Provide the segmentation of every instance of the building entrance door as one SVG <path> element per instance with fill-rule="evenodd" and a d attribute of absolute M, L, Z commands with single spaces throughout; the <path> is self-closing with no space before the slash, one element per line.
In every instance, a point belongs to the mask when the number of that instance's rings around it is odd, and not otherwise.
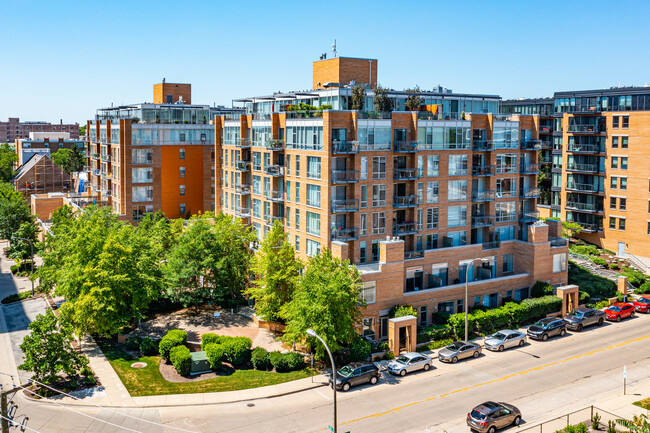
<path fill-rule="evenodd" d="M 623 242 L 618 242 L 618 256 L 620 257 L 624 257 L 625 255 L 625 243 Z"/>

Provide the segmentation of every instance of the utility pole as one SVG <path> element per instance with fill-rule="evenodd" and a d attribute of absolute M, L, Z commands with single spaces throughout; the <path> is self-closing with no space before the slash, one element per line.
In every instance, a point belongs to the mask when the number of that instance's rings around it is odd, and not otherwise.
<path fill-rule="evenodd" d="M 1 424 L 1 429 L 2 433 L 9 433 L 9 415 L 8 410 L 7 395 L 10 391 L 2 391 L 0 394 L 0 414 L 2 415 Z"/>

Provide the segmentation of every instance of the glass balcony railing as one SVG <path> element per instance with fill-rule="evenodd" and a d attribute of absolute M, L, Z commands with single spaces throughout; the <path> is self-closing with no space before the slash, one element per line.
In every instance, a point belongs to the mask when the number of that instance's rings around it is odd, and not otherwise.
<path fill-rule="evenodd" d="M 358 228 L 354 227 L 349 228 L 337 228 L 332 230 L 331 234 L 332 240 L 343 241 L 348 241 L 357 240 L 359 236 L 358 235 Z"/>
<path fill-rule="evenodd" d="M 285 143 L 284 139 L 270 139 L 272 140 L 268 140 L 264 143 L 266 148 L 269 149 L 276 151 L 280 151 L 284 150 L 285 144 Z"/>
<path fill-rule="evenodd" d="M 476 228 L 481 227 L 486 227 L 494 225 L 495 217 L 494 215 L 485 215 L 481 216 L 475 215 L 471 217 L 471 226 Z"/>
<path fill-rule="evenodd" d="M 414 234 L 418 234 L 418 227 L 417 223 L 413 222 L 405 222 L 403 223 L 397 223 L 393 224 L 393 235 L 398 236 L 402 236 Z"/>
<path fill-rule="evenodd" d="M 417 195 L 410 195 L 406 196 L 393 196 L 393 207 L 398 208 L 411 208 L 418 207 L 419 203 Z"/>
<path fill-rule="evenodd" d="M 540 196 L 540 192 L 541 192 L 540 188 L 529 188 L 527 189 L 522 189 L 520 193 L 520 197 L 524 199 L 528 199 L 539 198 Z"/>
<path fill-rule="evenodd" d="M 394 153 L 414 153 L 418 152 L 418 141 L 396 141 L 394 144 Z"/>
<path fill-rule="evenodd" d="M 246 172 L 250 171 L 251 162 L 240 161 L 236 163 L 236 170 L 242 172 Z"/>
<path fill-rule="evenodd" d="M 235 191 L 237 194 L 246 195 L 250 194 L 251 190 L 251 189 L 250 185 L 236 185 L 235 187 Z"/>
<path fill-rule="evenodd" d="M 493 190 L 486 190 L 484 191 L 472 191 L 471 197 L 471 201 L 476 202 L 493 201 L 495 198 L 495 191 Z"/>
<path fill-rule="evenodd" d="M 599 171 L 599 165 L 597 164 L 575 163 L 576 162 L 567 164 L 566 170 L 568 171 L 572 171 L 585 172 L 594 173 Z"/>
<path fill-rule="evenodd" d="M 359 181 L 359 171 L 355 170 L 333 170 L 332 173 L 332 183 L 355 183 Z"/>
<path fill-rule="evenodd" d="M 345 212 L 355 212 L 359 210 L 359 199 L 333 199 L 332 202 L 332 212 L 338 213 Z"/>
<path fill-rule="evenodd" d="M 243 148 L 250 148 L 251 146 L 251 140 L 247 138 L 240 138 L 238 142 L 235 143 L 236 147 Z"/>
<path fill-rule="evenodd" d="M 278 177 L 283 176 L 284 174 L 284 167 L 280 165 L 271 165 L 266 168 L 266 173 L 271 176 Z"/>
<path fill-rule="evenodd" d="M 271 191 L 268 197 L 270 201 L 278 203 L 284 202 L 284 193 L 280 191 Z"/>
<path fill-rule="evenodd" d="M 583 211 L 588 212 L 602 212 L 603 210 L 602 204 L 600 206 L 595 203 L 587 203 L 583 202 L 567 201 L 565 205 L 566 209 L 573 210 Z"/>
<path fill-rule="evenodd" d="M 473 140 L 472 145 L 472 150 L 475 151 L 492 151 L 495 149 L 493 140 Z"/>
<path fill-rule="evenodd" d="M 495 175 L 496 167 L 495 165 L 475 165 L 473 166 L 472 167 L 472 176 L 476 177 L 483 176 L 493 176 Z"/>
<path fill-rule="evenodd" d="M 527 175 L 537 175 L 540 170 L 540 164 L 522 164 L 520 171 L 520 174 Z"/>
<path fill-rule="evenodd" d="M 235 210 L 235 215 L 240 218 L 249 218 L 250 216 L 250 208 L 248 207 L 236 207 Z"/>
<path fill-rule="evenodd" d="M 418 168 L 394 168 L 394 180 L 415 180 L 419 178 L 418 172 Z"/>
<path fill-rule="evenodd" d="M 534 222 L 538 220 L 539 220 L 539 212 L 537 211 L 530 211 L 528 212 L 524 212 L 520 213 L 519 217 L 519 221 L 525 223 Z"/>
<path fill-rule="evenodd" d="M 335 154 L 354 154 L 359 153 L 359 141 L 349 141 L 343 140 L 333 139 L 331 143 L 332 153 Z"/>

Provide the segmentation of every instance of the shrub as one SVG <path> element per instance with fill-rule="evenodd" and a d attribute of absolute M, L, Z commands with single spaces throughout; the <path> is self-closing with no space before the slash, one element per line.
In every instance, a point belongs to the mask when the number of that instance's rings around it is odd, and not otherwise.
<path fill-rule="evenodd" d="M 592 424 L 592 429 L 594 430 L 598 430 L 600 426 L 600 422 L 601 416 L 600 416 L 597 411 L 596 414 L 591 418 Z"/>
<path fill-rule="evenodd" d="M 172 364 L 180 375 L 185 375 L 189 374 L 191 367 L 191 354 L 189 349 L 186 346 L 181 345 L 173 347 L 170 351 L 170 360 Z"/>
<path fill-rule="evenodd" d="M 620 270 L 620 267 L 618 263 L 612 262 L 611 264 L 610 262 L 609 268 L 612 270 Z"/>
<path fill-rule="evenodd" d="M 222 336 L 218 335 L 214 333 L 206 333 L 201 336 L 201 346 L 202 350 L 205 350 L 205 346 L 215 343 L 216 344 L 220 344 L 222 341 Z"/>
<path fill-rule="evenodd" d="M 600 252 L 597 247 L 596 247 L 592 245 L 574 245 L 570 247 L 570 249 L 573 253 L 589 256 L 599 256 Z"/>
<path fill-rule="evenodd" d="M 388 342 L 383 341 L 373 341 L 371 344 L 371 352 L 374 353 L 387 351 L 389 349 Z"/>
<path fill-rule="evenodd" d="M 288 358 L 284 356 L 281 352 L 275 351 L 269 353 L 269 360 L 276 372 L 289 372 Z"/>
<path fill-rule="evenodd" d="M 585 303 L 591 299 L 589 293 L 583 291 L 579 291 L 579 303 Z"/>
<path fill-rule="evenodd" d="M 371 350 L 371 346 L 369 342 L 360 337 L 356 337 L 352 342 L 349 347 L 351 359 L 353 361 L 362 361 L 366 360 L 370 356 Z"/>
<path fill-rule="evenodd" d="M 595 256 L 591 256 L 593 257 L 590 257 L 592 262 L 597 265 L 600 266 L 607 266 L 607 262 L 605 259 Z"/>
<path fill-rule="evenodd" d="M 267 370 L 270 363 L 269 359 L 269 355 L 266 349 L 262 347 L 257 347 L 251 351 L 251 360 L 253 367 L 257 370 Z"/>
<path fill-rule="evenodd" d="M 241 366 L 250 360 L 252 342 L 250 338 L 244 337 L 229 337 L 227 338 L 222 338 L 222 343 L 220 344 L 223 348 L 224 353 L 224 357 L 232 366 Z"/>
<path fill-rule="evenodd" d="M 289 371 L 294 371 L 302 369 L 304 366 L 304 357 L 300 353 L 294 352 L 290 352 L 282 355 L 286 357 Z"/>
<path fill-rule="evenodd" d="M 621 273 L 621 275 L 626 276 L 630 284 L 636 288 L 638 288 L 646 282 L 647 276 L 641 272 L 631 268 L 624 268 L 624 272 Z"/>
<path fill-rule="evenodd" d="M 125 345 L 126 349 L 129 350 L 134 351 L 139 350 L 140 345 L 142 341 L 142 338 L 138 336 L 130 336 L 126 338 Z"/>
<path fill-rule="evenodd" d="M 571 261 L 569 262 L 568 277 L 568 283 L 577 285 L 582 290 L 588 293 L 593 298 L 608 298 L 614 296 L 616 291 L 616 283 L 608 279 L 592 273 L 584 268 Z"/>
<path fill-rule="evenodd" d="M 541 281 L 537 281 L 533 286 L 530 291 L 530 296 L 533 298 L 537 298 L 549 295 L 553 295 L 554 291 L 553 286 L 548 283 Z"/>
<path fill-rule="evenodd" d="M 32 296 L 30 291 L 24 291 L 26 292 L 21 292 L 10 295 L 2 299 L 1 303 L 3 304 L 7 304 L 20 301 L 28 298 Z"/>
<path fill-rule="evenodd" d="M 443 312 L 434 312 L 431 317 L 433 326 L 434 325 L 446 325 L 448 322 L 450 315 L 449 313 Z"/>
<path fill-rule="evenodd" d="M 603 300 L 596 303 L 596 308 L 598 309 L 602 309 L 608 307 L 610 304 L 611 303 L 607 300 Z"/>
<path fill-rule="evenodd" d="M 224 358 L 224 350 L 222 345 L 214 343 L 210 343 L 203 348 L 209 361 L 211 369 L 216 371 L 222 367 L 222 362 Z"/>
<path fill-rule="evenodd" d="M 454 341 L 450 338 L 445 338 L 447 339 L 437 340 L 432 342 L 426 345 L 418 347 L 416 351 L 420 352 L 437 349 L 444 347 L 452 343 Z"/>
<path fill-rule="evenodd" d="M 158 354 L 158 345 L 151 337 L 146 337 L 142 339 L 139 347 L 141 354 L 145 356 L 150 356 Z"/>
<path fill-rule="evenodd" d="M 392 351 L 388 351 L 390 352 L 385 353 L 383 357 L 384 360 L 393 360 L 395 357 L 394 353 Z"/>
<path fill-rule="evenodd" d="M 635 291 L 636 294 L 646 294 L 650 293 L 650 282 L 645 282 L 637 289 Z"/>
<path fill-rule="evenodd" d="M 422 343 L 434 340 L 438 340 L 448 338 L 451 336 L 451 328 L 446 324 L 444 325 L 434 325 L 427 327 L 423 328 L 420 332 L 417 337 L 417 342 Z"/>
<path fill-rule="evenodd" d="M 417 309 L 411 305 L 396 305 L 391 308 L 389 313 L 389 317 L 393 318 L 402 317 L 410 315 L 417 317 Z"/>
<path fill-rule="evenodd" d="M 176 329 L 168 331 L 166 335 L 162 338 L 159 344 L 159 351 L 162 358 L 166 360 L 170 360 L 170 352 L 174 347 L 179 346 L 185 345 L 187 341 L 187 332 L 185 331 Z"/>

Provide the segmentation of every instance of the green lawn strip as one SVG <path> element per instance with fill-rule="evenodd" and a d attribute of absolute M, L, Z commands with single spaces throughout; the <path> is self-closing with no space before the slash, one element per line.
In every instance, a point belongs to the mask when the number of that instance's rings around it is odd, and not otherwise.
<path fill-rule="evenodd" d="M 633 403 L 635 405 L 639 407 L 643 408 L 647 410 L 650 410 L 650 397 Z"/>
<path fill-rule="evenodd" d="M 175 383 L 166 381 L 159 372 L 160 357 L 145 357 L 135 358 L 113 345 L 102 343 L 100 347 L 129 392 L 134 397 L 142 396 L 176 394 L 183 394 L 232 391 L 272 385 L 309 377 L 316 373 L 307 368 L 302 370 L 286 373 L 278 373 L 254 370 L 237 370 L 232 374 L 195 382 Z M 148 363 L 146 367 L 138 369 L 130 367 L 133 362 L 143 362 Z"/>

